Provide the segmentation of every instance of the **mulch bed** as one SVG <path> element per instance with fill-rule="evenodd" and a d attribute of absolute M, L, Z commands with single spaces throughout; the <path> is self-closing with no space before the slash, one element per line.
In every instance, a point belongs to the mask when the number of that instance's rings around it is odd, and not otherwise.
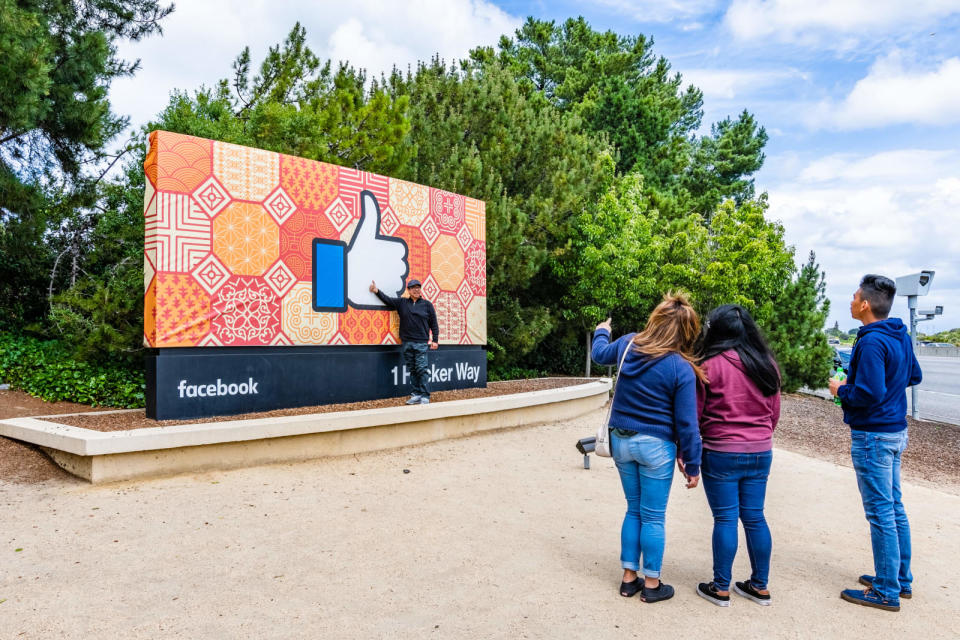
<path fill-rule="evenodd" d="M 842 412 L 830 401 L 806 395 L 784 394 L 781 417 L 774 439 L 778 447 L 849 466 L 850 430 L 842 421 Z M 904 477 L 960 487 L 960 426 L 929 422 L 916 422 L 909 417 L 910 444 L 902 460 Z M 107 431 L 229 420 L 402 406 L 405 396 L 358 403 L 306 407 L 218 418 L 178 421 L 149 421 L 142 410 L 102 415 L 77 415 L 46 419 L 85 428 Z M 72 477 L 55 465 L 40 451 L 31 445 L 0 437 L 0 481 L 37 482 L 54 479 L 74 481 Z M 582 378 L 556 378 L 489 383 L 487 388 L 432 393 L 432 402 L 440 402 L 550 389 L 581 383 Z M 68 403 L 46 403 L 16 391 L 0 391 L 0 418 L 100 411 L 106 409 Z"/>
<path fill-rule="evenodd" d="M 774 435 L 775 446 L 827 460 L 850 467 L 850 429 L 843 421 L 841 409 L 831 401 L 817 397 L 795 394 L 784 394 L 782 403 L 781 418 Z M 902 460 L 902 472 L 904 476 L 933 482 L 960 485 L 960 426 L 924 421 L 916 421 L 908 416 L 909 444 Z"/>

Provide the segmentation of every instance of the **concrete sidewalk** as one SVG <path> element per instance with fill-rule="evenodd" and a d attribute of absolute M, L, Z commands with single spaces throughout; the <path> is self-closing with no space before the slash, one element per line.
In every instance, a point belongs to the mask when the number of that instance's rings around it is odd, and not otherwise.
<path fill-rule="evenodd" d="M 668 516 L 664 580 L 678 588 L 674 600 L 653 605 L 619 597 L 619 528 L 624 506 L 616 472 L 609 460 L 596 460 L 587 472 L 573 446 L 576 439 L 592 433 L 602 411 L 579 421 L 492 433 L 385 452 L 303 463 L 102 486 L 58 482 L 41 486 L 0 484 L 4 546 L 0 548 L 0 619 L 3 638 L 518 638 L 621 638 L 653 633 L 658 637 L 889 638 L 960 638 L 960 497 L 907 482 L 904 497 L 914 530 L 915 595 L 897 615 L 841 602 L 840 589 L 855 587 L 857 575 L 872 571 L 869 537 L 851 469 L 777 450 L 766 509 L 775 544 L 771 582 L 775 605 L 764 609 L 736 596 L 729 610 L 717 609 L 694 594 L 696 582 L 710 579 L 710 514 L 701 488 L 688 492 L 676 478 Z M 744 546 L 735 565 L 736 580 L 750 574 Z"/>

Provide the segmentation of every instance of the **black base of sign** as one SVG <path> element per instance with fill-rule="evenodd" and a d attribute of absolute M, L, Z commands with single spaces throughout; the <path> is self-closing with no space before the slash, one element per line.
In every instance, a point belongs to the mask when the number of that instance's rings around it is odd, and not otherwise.
<path fill-rule="evenodd" d="M 265 347 L 175 348 L 153 350 L 146 356 L 146 416 L 154 420 L 184 419 L 237 414 L 286 408 L 361 401 L 406 395 L 412 392 L 410 377 L 402 361 L 399 346 L 325 346 L 321 347 Z M 486 386 L 486 353 L 482 346 L 445 345 L 428 353 L 430 390 L 437 391 Z"/>

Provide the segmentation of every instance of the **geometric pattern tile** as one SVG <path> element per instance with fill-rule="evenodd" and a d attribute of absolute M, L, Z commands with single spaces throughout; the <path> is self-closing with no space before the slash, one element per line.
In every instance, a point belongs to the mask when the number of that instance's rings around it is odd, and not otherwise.
<path fill-rule="evenodd" d="M 289 337 L 293 344 L 314 345 L 320 345 L 327 344 L 332 340 L 338 329 L 338 313 L 314 311 L 312 307 L 312 285 L 308 283 L 298 283 L 283 297 L 282 308 L 282 325 L 283 333 Z"/>
<path fill-rule="evenodd" d="M 390 334 L 390 318 L 391 312 L 378 310 L 369 310 L 348 308 L 346 312 L 340 314 L 339 325 L 340 331 L 350 344 L 380 344 L 385 336 Z"/>
<path fill-rule="evenodd" d="M 219 288 L 225 284 L 232 274 L 220 261 L 215 255 L 211 253 L 192 270 L 191 272 L 197 282 L 210 294 L 215 293 Z"/>
<path fill-rule="evenodd" d="M 282 331 L 277 333 L 273 340 L 270 343 L 271 346 L 293 346 L 294 344 Z"/>
<path fill-rule="evenodd" d="M 175 273 L 159 273 L 156 278 L 156 293 L 157 307 L 162 311 L 156 315 L 156 342 L 159 346 L 168 347 L 195 346 L 210 330 L 211 298 L 189 274 Z"/>
<path fill-rule="evenodd" d="M 429 245 L 433 245 L 439 236 L 440 234 L 435 221 L 432 217 L 426 217 L 421 224 L 419 228 L 422 234 L 422 235 Z"/>
<path fill-rule="evenodd" d="M 155 215 L 145 221 L 145 248 L 155 261 L 154 265 L 157 271 L 172 271 L 187 272 L 199 263 L 210 250 L 211 223 L 205 212 L 191 196 L 176 193 L 158 192 L 154 200 L 156 209 L 151 206 L 151 214 L 155 209 Z"/>
<path fill-rule="evenodd" d="M 464 307 L 467 307 L 473 298 L 475 296 L 465 278 L 456 290 L 457 295 Z"/>
<path fill-rule="evenodd" d="M 417 227 L 429 213 L 429 187 L 401 180 L 389 178 L 389 200 L 390 206 L 396 214 L 401 224 Z"/>
<path fill-rule="evenodd" d="M 472 243 L 473 239 L 467 226 L 465 225 L 460 228 L 460 229 L 455 235 L 456 238 L 460 246 L 462 251 L 466 251 L 469 246 Z"/>
<path fill-rule="evenodd" d="M 487 340 L 487 321 L 486 296 L 477 296 L 471 302 L 467 309 L 467 334 L 470 339 L 471 344 L 486 344 Z"/>
<path fill-rule="evenodd" d="M 280 185 L 291 198 L 295 204 L 297 208 L 315 212 L 324 210 L 337 195 L 338 191 L 338 168 L 334 165 L 312 161 L 288 155 L 280 155 Z"/>
<path fill-rule="evenodd" d="M 423 297 L 435 304 L 440 294 L 440 288 L 435 279 L 432 273 L 422 282 L 421 291 Z"/>
<path fill-rule="evenodd" d="M 355 219 L 359 219 L 361 210 L 360 193 L 364 190 L 372 191 L 382 211 L 389 203 L 389 179 L 369 172 L 341 167 L 339 171 L 339 196 Z"/>
<path fill-rule="evenodd" d="M 214 144 L 213 173 L 233 199 L 262 202 L 280 183 L 279 176 L 279 154 L 259 149 L 225 143 Z"/>
<path fill-rule="evenodd" d="M 264 275 L 264 279 L 271 288 L 272 288 L 279 298 L 283 298 L 287 293 L 296 283 L 296 278 L 289 268 L 286 266 L 282 260 L 278 260 L 274 265 L 267 269 Z"/>
<path fill-rule="evenodd" d="M 471 198 L 465 198 L 465 207 L 466 223 L 474 239 L 485 242 L 485 202 Z"/>
<path fill-rule="evenodd" d="M 381 217 L 380 232 L 385 235 L 393 236 L 400 225 L 400 223 L 394 211 L 388 206 L 383 209 L 381 213 Z"/>
<path fill-rule="evenodd" d="M 233 273 L 245 275 L 260 275 L 279 257 L 279 229 L 274 221 L 261 205 L 243 202 L 234 202 L 229 206 L 213 221 L 214 251 Z"/>
<path fill-rule="evenodd" d="M 230 197 L 222 185 L 212 175 L 193 192 L 194 199 L 199 203 L 201 207 L 207 214 L 211 218 L 215 217 L 230 201 Z"/>
<path fill-rule="evenodd" d="M 268 196 L 264 202 L 264 207 L 279 225 L 284 224 L 289 217 L 294 213 L 296 208 L 292 200 L 280 186 L 275 191 Z"/>
<path fill-rule="evenodd" d="M 444 235 L 438 238 L 431 250 L 431 261 L 432 273 L 439 287 L 446 291 L 455 291 L 464 277 L 464 257 L 455 237 Z"/>
<path fill-rule="evenodd" d="M 329 344 L 334 345 L 345 345 L 350 344 L 346 337 L 342 333 L 338 331 L 330 342 Z"/>
<path fill-rule="evenodd" d="M 279 249 L 280 257 L 289 268 L 297 279 L 303 281 L 312 281 L 312 262 L 313 242 L 314 238 L 327 239 L 338 239 L 339 235 L 324 213 L 310 212 L 298 209 L 280 228 Z"/>
<path fill-rule="evenodd" d="M 486 268 L 485 245 L 478 241 L 474 241 L 466 251 L 465 264 L 465 273 L 466 279 L 475 295 L 486 296 Z"/>
<path fill-rule="evenodd" d="M 404 240 L 408 248 L 407 259 L 409 267 L 408 279 L 418 279 L 423 280 L 425 276 L 431 272 L 430 261 L 431 252 L 430 247 L 424 239 L 419 229 L 408 226 L 400 226 L 393 234 L 393 236 Z"/>
<path fill-rule="evenodd" d="M 458 344 L 466 328 L 466 316 L 465 309 L 455 293 L 446 291 L 440 293 L 435 305 L 440 331 L 440 343 L 447 344 Z"/>
<path fill-rule="evenodd" d="M 465 198 L 461 195 L 437 189 L 430 189 L 430 209 L 431 215 L 435 221 L 440 232 L 454 234 L 465 224 Z"/>
<path fill-rule="evenodd" d="M 162 136 L 158 142 L 158 152 L 162 157 L 162 162 L 158 163 L 156 184 L 158 189 L 186 193 L 191 193 L 212 174 L 213 141 L 180 134 L 171 133 Z"/>
<path fill-rule="evenodd" d="M 280 329 L 280 306 L 278 297 L 261 277 L 233 276 L 218 290 L 213 299 L 213 310 L 212 331 L 225 346 L 237 346 L 269 344 Z"/>
<path fill-rule="evenodd" d="M 359 215 L 355 218 L 352 212 L 339 196 L 329 205 L 325 211 L 326 217 L 339 234 L 352 222 L 359 218 Z"/>

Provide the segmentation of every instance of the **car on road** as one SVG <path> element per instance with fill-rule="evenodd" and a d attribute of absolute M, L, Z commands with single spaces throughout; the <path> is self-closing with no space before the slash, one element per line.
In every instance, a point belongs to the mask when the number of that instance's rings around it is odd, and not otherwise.
<path fill-rule="evenodd" d="M 834 373 L 838 368 L 842 368 L 845 374 L 850 372 L 849 370 L 852 348 L 840 347 L 834 347 L 833 352 L 833 369 Z"/>
<path fill-rule="evenodd" d="M 927 342 L 922 344 L 924 346 L 937 347 L 954 347 L 957 346 L 951 343 L 941 342 Z"/>

